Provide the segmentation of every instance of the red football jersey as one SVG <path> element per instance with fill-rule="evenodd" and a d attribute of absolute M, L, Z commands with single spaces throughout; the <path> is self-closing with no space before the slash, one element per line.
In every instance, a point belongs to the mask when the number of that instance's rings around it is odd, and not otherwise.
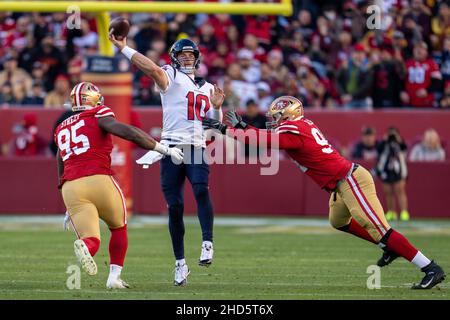
<path fill-rule="evenodd" d="M 335 188 L 337 182 L 345 177 L 351 168 L 352 163 L 340 155 L 328 142 L 316 125 L 310 120 L 303 118 L 296 121 L 286 121 L 282 123 L 275 129 L 275 133 L 279 134 L 280 140 L 280 149 L 283 149 L 284 140 L 286 135 L 296 135 L 301 144 L 299 148 L 292 149 L 290 148 L 285 149 L 288 154 L 299 167 L 304 172 L 309 176 L 322 188 L 330 190 Z"/>
<path fill-rule="evenodd" d="M 433 94 L 429 92 L 426 97 L 418 97 L 416 94 L 419 89 L 426 89 L 430 86 L 431 82 L 432 75 L 440 72 L 438 66 L 432 59 L 428 59 L 424 61 L 419 61 L 413 59 L 406 61 L 407 76 L 405 86 L 405 90 L 408 94 L 410 98 L 409 105 L 419 107 L 432 107 L 434 98 Z"/>
<path fill-rule="evenodd" d="M 268 147 L 278 148 L 286 151 L 293 161 L 297 164 L 299 168 L 309 176 L 322 188 L 328 190 L 333 190 L 339 180 L 343 179 L 351 169 L 352 163 L 343 157 L 330 145 L 316 125 L 308 119 L 303 118 L 299 120 L 282 122 L 274 131 L 261 130 L 250 126 L 248 130 L 254 130 L 258 131 L 257 140 L 257 144 L 261 144 L 262 141 Z M 235 138 L 245 143 L 254 144 L 243 135 L 236 134 Z M 236 129 L 230 129 L 236 133 Z M 278 145 L 275 144 L 278 140 Z"/>
<path fill-rule="evenodd" d="M 109 108 L 105 106 L 101 106 L 81 112 L 70 117 L 65 120 L 56 128 L 54 136 L 55 141 L 59 149 L 60 155 L 64 163 L 64 173 L 61 179 L 61 185 L 66 181 L 74 180 L 83 177 L 98 174 L 113 175 L 114 173 L 111 168 L 111 154 L 113 147 L 111 134 L 104 131 L 98 126 L 98 119 L 102 117 L 111 116 L 115 117 L 113 111 Z"/>

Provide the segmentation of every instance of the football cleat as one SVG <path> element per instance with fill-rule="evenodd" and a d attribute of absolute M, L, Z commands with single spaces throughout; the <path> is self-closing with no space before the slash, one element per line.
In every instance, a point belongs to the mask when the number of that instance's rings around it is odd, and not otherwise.
<path fill-rule="evenodd" d="M 176 265 L 175 272 L 174 286 L 183 286 L 187 284 L 187 278 L 190 273 L 190 271 L 186 263 L 181 265 Z"/>
<path fill-rule="evenodd" d="M 384 251 L 382 256 L 377 262 L 377 266 L 382 267 L 386 266 L 390 264 L 396 259 L 400 256 L 398 255 L 392 251 L 391 251 L 387 249 L 383 249 Z"/>
<path fill-rule="evenodd" d="M 107 283 L 106 285 L 107 289 L 123 289 L 130 288 L 130 287 L 126 282 L 119 278 L 108 278 Z"/>
<path fill-rule="evenodd" d="M 431 261 L 431 263 L 427 266 L 421 269 L 425 274 L 425 275 L 422 280 L 419 284 L 414 284 L 411 289 L 430 289 L 444 280 L 445 280 L 446 275 L 442 268 L 433 261 Z"/>
<path fill-rule="evenodd" d="M 204 266 L 208 267 L 211 265 L 213 258 L 213 252 L 214 254 L 213 246 L 212 242 L 208 241 L 204 241 L 202 244 L 201 257 L 200 255 L 199 264 L 200 266 Z"/>
<path fill-rule="evenodd" d="M 79 239 L 74 242 L 74 251 L 77 258 L 81 266 L 85 272 L 89 275 L 96 275 L 97 273 L 97 266 L 86 245 L 83 240 Z"/>
<path fill-rule="evenodd" d="M 397 220 L 397 213 L 394 211 L 390 211 L 386 212 L 385 216 L 387 221 L 390 221 Z"/>
<path fill-rule="evenodd" d="M 408 211 L 407 210 L 403 210 L 402 212 L 401 210 L 400 216 L 400 220 L 403 221 L 408 221 L 410 220 L 410 216 Z"/>

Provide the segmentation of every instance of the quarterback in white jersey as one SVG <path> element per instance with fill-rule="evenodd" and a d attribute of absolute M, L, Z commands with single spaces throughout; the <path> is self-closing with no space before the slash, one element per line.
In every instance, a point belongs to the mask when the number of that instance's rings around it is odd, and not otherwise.
<path fill-rule="evenodd" d="M 166 65 L 162 67 L 168 78 L 168 85 L 166 89 L 160 91 L 163 111 L 163 129 L 161 142 L 164 144 L 189 144 L 198 147 L 205 147 L 205 136 L 201 121 L 205 117 L 212 117 L 216 119 L 221 119 L 221 111 L 213 108 L 210 99 L 211 92 L 215 90 L 214 86 L 203 79 L 194 78 L 191 74 L 178 71 L 173 65 Z"/>
<path fill-rule="evenodd" d="M 188 39 L 180 39 L 173 44 L 170 51 L 171 64 L 160 67 L 145 56 L 126 45 L 126 38 L 119 40 L 115 38 L 111 29 L 109 38 L 118 49 L 135 65 L 147 75 L 153 78 L 160 90 L 163 112 L 163 129 L 161 143 L 173 147 L 178 147 L 183 149 L 185 156 L 183 163 L 174 163 L 170 157 L 164 157 L 161 161 L 161 185 L 163 193 L 168 205 L 169 221 L 169 229 L 176 261 L 174 285 L 179 286 L 185 285 L 190 272 L 185 260 L 184 251 L 184 235 L 185 231 L 183 219 L 184 203 L 184 184 L 186 177 L 191 184 L 197 204 L 198 215 L 202 232 L 202 245 L 200 258 L 198 262 L 200 266 L 210 266 L 213 259 L 213 211 L 208 189 L 209 167 L 203 156 L 206 144 L 202 123 L 202 118 L 209 117 L 221 121 L 222 117 L 221 107 L 225 97 L 223 90 L 217 86 L 211 84 L 200 78 L 195 77 L 195 71 L 199 66 L 201 55 L 197 46 L 194 42 Z M 185 155 L 190 155 L 188 160 Z"/>

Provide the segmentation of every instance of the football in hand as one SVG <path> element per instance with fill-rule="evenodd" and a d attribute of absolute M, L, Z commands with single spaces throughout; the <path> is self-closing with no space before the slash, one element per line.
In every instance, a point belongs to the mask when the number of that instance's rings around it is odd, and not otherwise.
<path fill-rule="evenodd" d="M 112 28 L 114 37 L 118 40 L 121 40 L 127 36 L 130 28 L 130 24 L 128 20 L 122 17 L 117 17 L 110 22 L 109 29 L 108 29 L 110 33 Z"/>

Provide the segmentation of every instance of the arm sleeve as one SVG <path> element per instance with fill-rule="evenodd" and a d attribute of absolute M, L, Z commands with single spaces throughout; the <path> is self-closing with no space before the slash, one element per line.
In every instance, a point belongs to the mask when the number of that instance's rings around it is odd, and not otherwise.
<path fill-rule="evenodd" d="M 239 141 L 248 145 L 256 146 L 273 147 L 277 147 L 277 149 L 284 150 L 302 148 L 302 142 L 300 138 L 300 134 L 298 132 L 297 134 L 292 131 L 286 131 L 282 130 L 278 132 L 274 132 L 263 129 L 258 129 L 249 125 L 245 130 L 239 129 L 231 128 L 227 130 L 227 135 Z M 256 131 L 256 139 L 248 139 L 252 136 L 248 134 L 247 135 L 248 131 Z M 278 145 L 276 142 L 278 139 Z"/>

